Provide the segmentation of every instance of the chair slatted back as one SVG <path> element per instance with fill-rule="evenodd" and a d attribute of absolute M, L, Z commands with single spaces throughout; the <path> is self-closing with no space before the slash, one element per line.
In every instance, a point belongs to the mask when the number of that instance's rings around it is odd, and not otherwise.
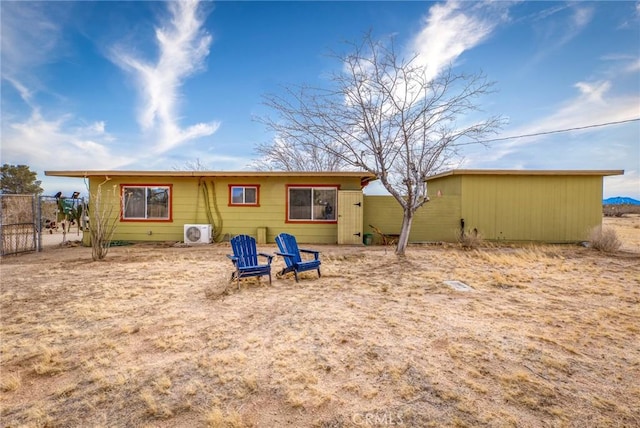
<path fill-rule="evenodd" d="M 234 255 L 237 259 L 238 268 L 253 266 L 258 266 L 258 253 L 255 238 L 247 235 L 238 235 L 231 239 L 230 241 Z"/>
<path fill-rule="evenodd" d="M 296 239 L 295 237 L 289 234 L 285 233 L 280 233 L 276 238 L 276 242 L 279 248 L 280 252 L 294 255 L 294 257 L 292 258 L 285 257 L 285 262 L 288 267 L 296 263 L 300 263 L 302 261 Z"/>

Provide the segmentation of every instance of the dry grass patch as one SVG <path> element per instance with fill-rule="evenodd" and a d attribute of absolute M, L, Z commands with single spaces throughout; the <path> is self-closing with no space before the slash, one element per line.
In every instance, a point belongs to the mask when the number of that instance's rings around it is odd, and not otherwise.
<path fill-rule="evenodd" d="M 640 253 L 640 213 L 635 214 L 627 214 L 622 217 L 607 217 L 603 219 L 603 227 L 615 230 L 622 242 L 620 250 L 629 252 Z"/>
<path fill-rule="evenodd" d="M 234 411 L 226 413 L 217 407 L 206 412 L 204 416 L 204 421 L 207 427 L 216 428 L 241 428 L 246 426 L 240 414 Z"/>
<path fill-rule="evenodd" d="M 104 262 L 92 262 L 90 248 L 62 248 L 2 259 L 2 288 L 0 296 L 0 420 L 2 426 L 197 426 L 226 427 L 261 426 L 540 426 L 639 426 L 640 391 L 637 386 L 640 352 L 637 343 L 640 314 L 640 248 L 634 253 L 636 227 L 616 227 L 624 246 L 616 253 L 603 253 L 577 246 L 488 246 L 463 251 L 459 246 L 411 246 L 404 261 L 383 247 L 322 247 L 323 278 L 307 275 L 300 281 L 274 278 L 273 285 L 250 280 L 228 287 L 231 265 L 225 256 L 230 250 L 224 245 L 183 248 L 147 245 L 113 248 Z M 473 287 L 473 291 L 456 291 L 443 284 L 445 280 L 459 280 Z"/>
<path fill-rule="evenodd" d="M 21 378 L 18 374 L 14 373 L 7 373 L 2 376 L 0 383 L 0 389 L 4 392 L 9 392 L 17 390 L 21 386 L 22 382 Z"/>

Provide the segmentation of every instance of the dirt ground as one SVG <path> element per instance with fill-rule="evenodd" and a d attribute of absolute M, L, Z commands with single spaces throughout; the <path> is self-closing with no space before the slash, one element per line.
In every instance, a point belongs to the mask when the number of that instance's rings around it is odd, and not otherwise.
<path fill-rule="evenodd" d="M 306 272 L 298 284 L 291 277 L 243 281 L 239 288 L 228 283 L 231 267 L 228 243 L 193 247 L 142 244 L 112 248 L 104 262 L 92 262 L 90 248 L 54 245 L 42 252 L 2 258 L 0 306 L 0 426 L 219 427 L 502 426 L 640 426 L 640 216 L 604 219 L 605 226 L 615 229 L 624 245 L 611 254 L 576 245 L 486 246 L 470 251 L 453 244 L 410 246 L 405 259 L 396 258 L 392 248 L 312 246 L 321 251 L 322 277 Z M 471 291 L 458 291 L 444 284 L 451 279 L 470 285 Z M 259 249 L 274 253 L 275 248 L 267 244 Z M 274 271 L 284 263 L 274 259 Z"/>

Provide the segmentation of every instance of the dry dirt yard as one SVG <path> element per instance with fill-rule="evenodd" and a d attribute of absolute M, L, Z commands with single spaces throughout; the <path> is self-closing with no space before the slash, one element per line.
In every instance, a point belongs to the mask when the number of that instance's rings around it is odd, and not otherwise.
<path fill-rule="evenodd" d="M 164 245 L 114 246 L 104 262 L 92 262 L 90 248 L 65 246 L 2 259 L 0 306 L 0 426 L 218 427 L 507 426 L 640 426 L 640 217 L 605 219 L 605 224 L 616 229 L 625 246 L 610 255 L 579 246 L 491 246 L 466 251 L 455 245 L 411 246 L 404 261 L 383 247 L 315 246 L 322 251 L 322 278 L 306 272 L 298 285 L 291 277 L 274 280 L 272 286 L 252 279 L 225 290 L 232 265 L 227 259 L 228 243 L 187 248 Z M 473 289 L 459 292 L 443 284 L 445 280 L 461 280 Z M 271 253 L 275 248 L 268 245 L 260 248 Z"/>

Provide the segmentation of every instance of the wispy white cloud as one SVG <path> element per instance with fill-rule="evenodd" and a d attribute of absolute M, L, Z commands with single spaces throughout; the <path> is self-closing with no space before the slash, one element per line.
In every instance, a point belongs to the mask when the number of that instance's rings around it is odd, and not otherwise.
<path fill-rule="evenodd" d="M 204 59 L 208 55 L 212 37 L 201 29 L 202 23 L 197 13 L 198 4 L 194 2 L 166 2 L 171 19 L 156 29 L 156 39 L 160 48 L 160 56 L 156 64 L 148 64 L 121 51 L 120 64 L 135 72 L 139 78 L 141 91 L 145 96 L 144 115 L 148 134 L 143 137 L 131 135 L 125 148 L 108 130 L 104 120 L 85 120 L 80 114 L 65 110 L 64 106 L 49 103 L 56 90 L 45 86 L 47 79 L 43 77 L 49 65 L 72 57 L 65 36 L 67 31 L 69 6 L 29 2 L 2 2 L 2 81 L 16 93 L 23 104 L 19 106 L 3 94 L 2 131 L 2 162 L 28 164 L 36 171 L 63 169 L 113 169 L 142 164 L 151 164 L 164 153 L 182 143 L 213 134 L 218 127 L 218 123 L 200 123 L 187 127 L 181 127 L 178 122 L 179 89 L 186 77 L 204 68 Z M 141 150 L 141 146 L 149 147 L 144 138 L 153 140 L 154 148 Z"/>
<path fill-rule="evenodd" d="M 632 94 L 618 95 L 613 95 L 609 92 L 613 84 L 609 81 L 598 81 L 594 82 L 579 82 L 574 85 L 579 91 L 578 95 L 564 104 L 553 114 L 538 121 L 534 124 L 526 127 L 535 131 L 550 127 L 549 124 L 553 124 L 554 128 L 563 128 L 585 126 L 596 123 L 602 123 L 626 120 L 637 118 L 640 112 L 637 96 Z"/>
<path fill-rule="evenodd" d="M 593 17 L 594 13 L 594 9 L 591 7 L 578 6 L 580 7 L 576 7 L 574 13 L 571 18 L 571 33 L 575 33 L 579 32 L 588 25 L 591 21 Z"/>
<path fill-rule="evenodd" d="M 623 175 L 606 177 L 604 181 L 604 191 L 605 197 L 618 196 L 626 196 L 636 198 L 640 198 L 640 171 L 626 169 Z"/>
<path fill-rule="evenodd" d="M 611 89 L 611 82 L 607 81 L 598 81 L 596 82 L 578 82 L 574 85 L 579 91 L 581 96 L 580 97 L 581 101 L 588 101 L 594 103 L 604 103 L 603 96 Z"/>
<path fill-rule="evenodd" d="M 473 3 L 454 1 L 449 1 L 442 4 L 436 4 L 429 9 L 429 13 L 424 19 L 423 27 L 409 44 L 408 50 L 418 55 L 417 61 L 428 68 L 429 78 L 434 78 L 445 68 L 452 64 L 465 52 L 473 48 L 489 38 L 499 24 L 508 20 L 508 8 L 511 4 L 507 2 L 483 2 Z"/>
<path fill-rule="evenodd" d="M 638 24 L 640 21 L 640 1 L 636 1 L 633 9 L 633 13 L 626 15 L 618 26 L 617 29 L 637 28 Z"/>
<path fill-rule="evenodd" d="M 2 36 L 0 40 L 0 49 L 2 60 L 2 79 L 14 87 L 25 102 L 31 103 L 35 93 L 43 88 L 42 84 L 37 77 L 37 72 L 39 68 L 51 62 L 64 53 L 61 49 L 63 43 L 61 23 L 66 9 L 64 4 L 55 10 L 55 16 L 45 11 L 43 3 L 31 2 L 2 2 L 2 11 L 0 15 L 2 31 Z"/>
<path fill-rule="evenodd" d="M 2 132 L 2 162 L 28 164 L 33 170 L 87 168 L 88 164 L 110 169 L 127 163 L 127 159 L 113 154 L 109 147 L 113 139 L 106 131 L 104 122 L 97 122 L 86 125 L 76 125 L 82 122 L 69 113 L 42 113 L 45 109 L 39 101 L 41 93 L 51 93 L 40 78 L 46 66 L 68 56 L 62 32 L 68 5 L 64 4 L 51 8 L 44 3 L 30 2 L 2 2 L 2 36 L 1 40 L 2 70 L 2 80 L 15 90 L 24 104 L 28 107 L 26 118 L 17 113 L 19 107 L 3 101 Z"/>
<path fill-rule="evenodd" d="M 533 63 L 539 61 L 550 53 L 558 50 L 570 42 L 583 32 L 592 21 L 595 13 L 594 7 L 586 3 L 571 3 L 559 7 L 554 6 L 547 10 L 547 14 L 543 16 L 541 20 L 534 20 L 536 27 L 541 39 L 539 44 L 543 47 L 533 59 Z M 550 19 L 551 15 L 560 15 L 555 19 Z M 569 14 L 560 14 L 566 10 L 570 10 Z"/>
<path fill-rule="evenodd" d="M 154 148 L 155 153 L 163 153 L 188 141 L 215 133 L 220 126 L 220 122 L 199 123 L 184 129 L 180 127 L 178 112 L 181 86 L 186 78 L 202 70 L 212 42 L 212 36 L 203 29 L 203 19 L 196 1 L 167 2 L 171 17 L 163 26 L 156 28 L 156 41 L 159 48 L 159 57 L 155 63 L 150 63 L 121 47 L 113 48 L 112 60 L 124 69 L 133 72 L 138 82 L 142 100 L 138 121 L 143 130 L 148 133 L 157 143 Z"/>
<path fill-rule="evenodd" d="M 636 60 L 629 63 L 624 69 L 625 72 L 631 73 L 640 71 L 640 58 L 637 58 Z"/>
<path fill-rule="evenodd" d="M 640 115 L 640 110 L 637 97 L 632 95 L 611 95 L 610 90 L 612 85 L 610 81 L 599 81 L 595 82 L 579 82 L 574 85 L 579 93 L 571 99 L 563 103 L 551 114 L 537 119 L 523 126 L 510 129 L 504 134 L 511 136 L 532 134 L 554 130 L 559 130 L 634 119 Z M 515 152 L 526 148 L 530 150 L 536 143 L 547 139 L 549 135 L 542 135 L 538 137 L 530 137 L 511 140 L 494 144 L 494 148 L 482 157 L 482 162 L 494 162 Z M 574 131 L 584 133 L 589 131 Z"/>
<path fill-rule="evenodd" d="M 64 4 L 51 8 L 44 3 L 30 2 L 2 2 L 2 80 L 15 90 L 27 109 L 27 117 L 17 112 L 25 110 L 3 99 L 2 132 L 2 162 L 17 164 L 27 164 L 35 171 L 41 172 L 47 169 L 82 169 L 90 165 L 94 167 L 113 168 L 126 164 L 129 160 L 112 152 L 109 147 L 113 139 L 106 131 L 104 122 L 98 121 L 87 125 L 70 113 L 44 113 L 46 109 L 40 101 L 40 95 L 53 93 L 45 85 L 41 75 L 46 72 L 46 66 L 68 56 L 62 30 L 69 5 Z"/>
<path fill-rule="evenodd" d="M 443 71 L 451 66 L 455 66 L 456 61 L 467 51 L 472 49 L 489 38 L 500 24 L 509 20 L 509 8 L 513 3 L 508 1 L 500 2 L 485 1 L 479 2 L 469 2 L 450 0 L 444 3 L 436 3 L 430 7 L 426 16 L 422 19 L 421 28 L 416 34 L 411 35 L 403 48 L 404 54 L 404 59 L 412 59 L 412 65 L 424 70 L 426 80 L 430 81 L 438 77 Z M 402 79 L 392 82 L 387 82 L 390 87 L 394 87 L 394 95 L 397 100 L 418 99 L 423 95 L 419 85 L 412 86 Z M 366 73 L 373 71 L 373 53 L 369 57 L 357 64 Z M 351 96 L 345 96 L 345 102 L 350 103 Z M 375 94 L 376 90 L 370 92 Z"/>
<path fill-rule="evenodd" d="M 89 164 L 91 169 L 113 169 L 131 162 L 130 158 L 112 153 L 108 145 L 113 139 L 105 130 L 104 122 L 97 122 L 82 126 L 70 125 L 74 118 L 70 115 L 65 115 L 52 119 L 46 119 L 36 108 L 28 119 L 20 122 L 14 122 L 3 131 L 3 161 L 10 163 L 23 163 L 27 159 L 29 164 L 37 170 L 52 169 L 88 169 Z"/>
<path fill-rule="evenodd" d="M 21 82 L 12 76 L 8 75 L 4 75 L 2 79 L 10 83 L 19 94 L 22 100 L 28 105 L 33 108 L 35 107 L 32 101 L 34 94 L 35 93 Z"/>
<path fill-rule="evenodd" d="M 59 54 L 57 49 L 61 39 L 61 25 L 54 18 L 43 10 L 43 5 L 24 2 L 7 2 L 2 4 L 2 37 L 1 42 L 3 65 L 2 69 L 3 73 L 13 74 L 27 67 L 36 67 L 46 63 Z M 29 31 L 24 30 L 29 27 Z"/>
<path fill-rule="evenodd" d="M 625 169 L 625 174 L 620 177 L 607 178 L 606 194 L 610 196 L 617 194 L 636 197 L 640 195 L 640 187 L 638 179 L 640 149 L 637 122 L 621 125 L 590 128 L 555 134 L 550 134 L 494 142 L 488 149 L 470 148 L 461 167 L 482 168 L 508 168 L 519 169 L 536 168 L 559 169 Z M 614 81 L 606 80 L 584 81 L 575 83 L 576 93 L 573 97 L 558 105 L 552 113 L 536 119 L 524 125 L 505 130 L 503 136 L 529 135 L 543 132 L 625 121 L 640 117 L 640 107 L 636 93 L 619 94 L 614 89 Z"/>

